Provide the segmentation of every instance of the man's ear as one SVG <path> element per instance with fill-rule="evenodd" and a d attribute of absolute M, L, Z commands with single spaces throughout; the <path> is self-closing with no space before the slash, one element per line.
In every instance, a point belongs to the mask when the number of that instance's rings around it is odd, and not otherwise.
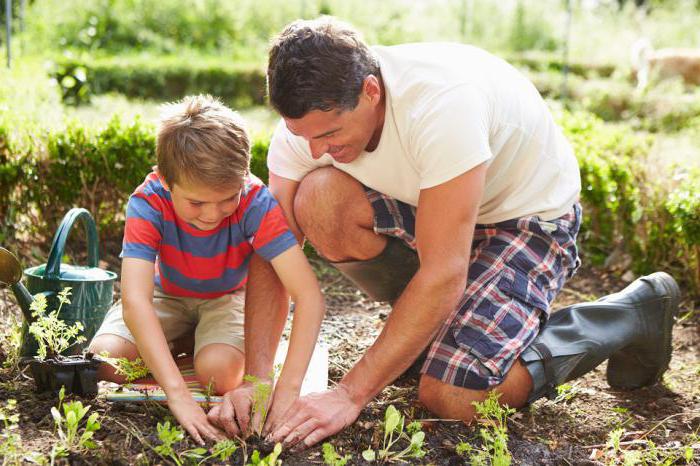
<path fill-rule="evenodd" d="M 380 80 L 374 75 L 370 73 L 365 79 L 363 83 L 363 93 L 372 103 L 376 104 L 381 100 L 382 92 L 382 85 Z"/>

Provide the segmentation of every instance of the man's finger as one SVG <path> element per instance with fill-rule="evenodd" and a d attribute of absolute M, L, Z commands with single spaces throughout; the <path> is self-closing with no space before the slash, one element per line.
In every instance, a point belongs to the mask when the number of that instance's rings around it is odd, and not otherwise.
<path fill-rule="evenodd" d="M 284 448 L 292 447 L 298 443 L 303 441 L 309 434 L 316 430 L 319 424 L 318 420 L 314 418 L 309 418 L 309 419 L 297 427 L 292 430 L 287 436 L 282 443 Z"/>
<path fill-rule="evenodd" d="M 320 441 L 333 434 L 333 432 L 330 432 L 327 428 L 319 427 L 312 432 L 301 442 L 295 447 L 295 450 L 299 450 L 310 447 L 320 442 Z"/>
<path fill-rule="evenodd" d="M 220 407 L 221 406 L 217 405 L 213 407 L 212 407 L 207 414 L 207 418 L 209 422 L 216 426 L 219 426 Z"/>
<path fill-rule="evenodd" d="M 302 410 L 297 412 L 290 418 L 286 421 L 275 431 L 272 434 L 271 440 L 274 442 L 278 442 L 284 439 L 293 431 L 300 425 L 307 421 L 311 416 L 304 410 Z"/>

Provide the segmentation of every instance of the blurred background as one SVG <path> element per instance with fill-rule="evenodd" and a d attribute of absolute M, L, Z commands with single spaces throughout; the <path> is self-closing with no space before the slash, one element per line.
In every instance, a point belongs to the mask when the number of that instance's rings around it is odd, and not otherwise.
<path fill-rule="evenodd" d="M 700 49 L 700 0 L 301 0 L 0 0 L 2 63 L 0 74 L 0 241 L 33 245 L 37 258 L 62 214 L 74 204 L 89 208 L 97 218 L 114 255 L 118 253 L 125 200 L 153 163 L 153 126 L 161 104 L 196 92 L 217 95 L 245 116 L 254 139 L 253 172 L 266 179 L 265 154 L 276 116 L 266 107 L 265 72 L 268 42 L 293 19 L 332 15 L 355 24 L 370 45 L 419 41 L 456 41 L 474 44 L 505 58 L 529 76 L 549 103 L 574 145 L 581 164 L 588 221 L 583 235 L 587 256 L 596 263 L 636 273 L 663 265 L 679 268 L 696 287 L 700 280 L 698 253 L 700 218 L 700 87 L 678 75 L 663 80 L 652 72 L 647 84 L 639 85 L 637 73 L 656 51 L 666 48 Z"/>

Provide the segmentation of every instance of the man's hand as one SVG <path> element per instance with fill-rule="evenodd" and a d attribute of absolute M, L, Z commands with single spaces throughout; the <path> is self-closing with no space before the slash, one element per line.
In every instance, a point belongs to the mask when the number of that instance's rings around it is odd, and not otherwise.
<path fill-rule="evenodd" d="M 338 432 L 356 420 L 363 406 L 359 406 L 350 398 L 349 394 L 341 385 L 331 390 L 307 395 L 298 399 L 287 412 L 287 415 L 269 437 L 272 442 L 282 441 L 285 448 L 296 445 L 303 448 L 312 446 L 325 438 Z"/>
<path fill-rule="evenodd" d="M 193 399 L 189 391 L 184 394 L 168 395 L 168 407 L 182 427 L 192 436 L 195 441 L 201 445 L 205 444 L 204 439 L 215 441 L 226 439 L 223 433 L 209 422 L 204 411 Z"/>
<path fill-rule="evenodd" d="M 267 436 L 270 432 L 274 432 L 276 429 L 286 417 L 288 411 L 299 398 L 299 394 L 298 390 L 285 389 L 283 386 L 278 385 L 275 390 L 270 411 L 269 412 L 262 433 L 263 436 Z"/>

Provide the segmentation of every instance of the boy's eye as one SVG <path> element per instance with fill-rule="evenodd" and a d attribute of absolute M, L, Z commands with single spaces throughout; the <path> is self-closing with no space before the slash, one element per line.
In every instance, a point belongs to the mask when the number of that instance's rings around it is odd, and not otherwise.
<path fill-rule="evenodd" d="M 197 207 L 202 205 L 204 203 L 200 202 L 190 201 L 190 204 L 193 206 Z"/>

